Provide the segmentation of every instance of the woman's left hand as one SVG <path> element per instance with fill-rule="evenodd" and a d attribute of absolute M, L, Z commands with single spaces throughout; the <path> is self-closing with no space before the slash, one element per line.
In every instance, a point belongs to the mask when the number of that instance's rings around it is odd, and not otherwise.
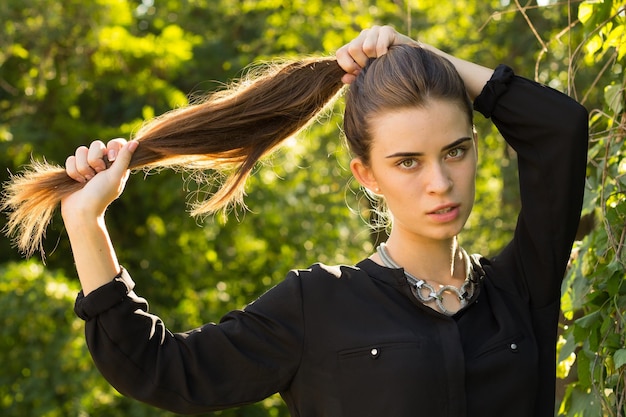
<path fill-rule="evenodd" d="M 417 41 L 399 33 L 392 26 L 374 26 L 369 29 L 363 30 L 357 37 L 347 44 L 338 49 L 336 53 L 337 62 L 346 72 L 342 79 L 343 82 L 347 84 L 353 82 L 359 72 L 367 63 L 369 58 L 376 58 L 384 54 L 388 51 L 389 46 L 403 44 L 417 44 Z"/>
<path fill-rule="evenodd" d="M 92 214 L 94 218 L 103 214 L 109 204 L 119 196 L 123 190 L 129 174 L 128 167 L 132 156 L 138 145 L 137 141 L 128 142 L 124 139 L 119 138 L 110 141 L 106 145 L 98 140 L 91 143 L 89 147 L 83 146 L 76 149 L 75 154 L 68 157 L 66 161 L 66 172 L 68 176 L 79 182 L 86 183 L 83 188 L 63 198 L 61 202 L 61 210 L 63 217 L 66 221 L 76 220 L 76 212 Z M 105 160 L 106 155 L 109 165 Z"/>

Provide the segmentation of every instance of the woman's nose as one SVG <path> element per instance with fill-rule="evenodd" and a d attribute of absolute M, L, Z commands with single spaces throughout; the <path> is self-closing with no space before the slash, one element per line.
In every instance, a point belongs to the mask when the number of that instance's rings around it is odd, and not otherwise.
<path fill-rule="evenodd" d="M 444 164 L 433 164 L 429 172 L 428 180 L 427 189 L 429 193 L 438 194 L 445 193 L 449 191 L 453 186 L 453 182 Z"/>

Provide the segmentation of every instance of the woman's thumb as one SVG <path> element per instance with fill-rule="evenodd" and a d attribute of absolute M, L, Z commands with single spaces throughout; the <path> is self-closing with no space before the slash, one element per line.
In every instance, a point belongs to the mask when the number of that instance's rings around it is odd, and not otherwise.
<path fill-rule="evenodd" d="M 121 176 L 123 176 L 129 166 L 133 153 L 138 148 L 139 142 L 135 140 L 131 140 L 125 144 L 117 153 L 114 158 L 113 163 L 109 169 L 113 170 Z"/>

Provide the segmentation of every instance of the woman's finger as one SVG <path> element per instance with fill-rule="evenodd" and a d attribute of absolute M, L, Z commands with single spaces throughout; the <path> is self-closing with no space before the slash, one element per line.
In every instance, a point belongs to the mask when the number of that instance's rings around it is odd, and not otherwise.
<path fill-rule="evenodd" d="M 75 164 L 77 172 L 87 181 L 91 179 L 96 173 L 90 165 L 88 161 L 88 157 L 89 149 L 85 146 L 81 146 L 75 150 Z"/>
<path fill-rule="evenodd" d="M 367 58 L 365 64 L 369 58 L 376 58 L 386 53 L 390 44 L 391 44 L 393 36 L 393 32 L 390 34 L 388 29 L 391 27 L 386 26 L 382 27 L 378 26 L 373 26 L 367 33 L 366 31 L 361 47 L 363 52 Z"/>
<path fill-rule="evenodd" d="M 91 143 L 88 152 L 87 157 L 87 161 L 90 167 L 97 173 L 102 171 L 106 169 L 107 167 L 104 159 L 106 148 L 102 141 L 96 140 Z"/>
<path fill-rule="evenodd" d="M 83 183 L 87 182 L 84 176 L 78 172 L 76 165 L 76 158 L 73 154 L 66 159 L 65 168 L 68 176 L 76 181 Z"/>
<path fill-rule="evenodd" d="M 348 74 L 357 74 L 361 67 L 354 59 L 351 54 L 350 50 L 352 42 L 343 46 L 337 50 L 336 55 L 337 61 L 340 67 Z"/>
<path fill-rule="evenodd" d="M 365 67 L 369 59 L 368 55 L 364 48 L 364 47 L 367 42 L 371 42 L 371 38 L 376 35 L 374 34 L 377 30 L 377 26 L 371 27 L 373 28 L 363 30 L 355 39 L 346 45 L 346 49 L 348 54 L 354 63 L 358 65 L 359 69 Z"/>
<path fill-rule="evenodd" d="M 366 66 L 370 58 L 377 58 L 387 53 L 390 46 L 398 44 L 411 43 L 416 42 L 409 38 L 400 34 L 391 26 L 372 26 L 371 28 L 363 30 L 355 39 L 338 49 L 336 55 L 338 63 L 346 72 L 342 79 L 346 83 L 351 83 L 362 68 Z"/>
<path fill-rule="evenodd" d="M 389 26 L 380 27 L 374 48 L 376 58 L 387 53 L 389 49 L 389 47 L 398 43 L 398 33 L 393 27 Z"/>

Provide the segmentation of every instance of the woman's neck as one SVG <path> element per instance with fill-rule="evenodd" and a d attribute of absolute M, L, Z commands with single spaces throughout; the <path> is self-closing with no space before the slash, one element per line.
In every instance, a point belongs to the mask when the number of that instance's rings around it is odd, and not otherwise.
<path fill-rule="evenodd" d="M 463 255 L 456 237 L 446 240 L 423 240 L 400 238 L 392 234 L 385 245 L 389 255 L 396 263 L 412 275 L 430 282 L 446 285 L 453 285 L 458 286 L 459 282 L 463 282 L 466 277 L 466 267 Z M 377 262 L 383 264 L 377 254 L 372 259 Z"/>

